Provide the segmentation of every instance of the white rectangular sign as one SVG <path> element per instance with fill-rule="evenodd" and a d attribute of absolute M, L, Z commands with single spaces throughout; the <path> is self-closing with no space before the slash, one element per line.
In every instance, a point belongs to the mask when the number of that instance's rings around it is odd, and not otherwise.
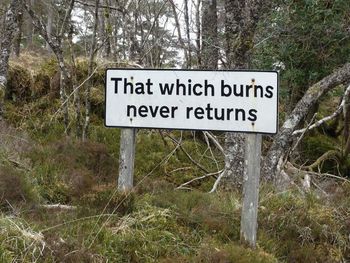
<path fill-rule="evenodd" d="M 262 133 L 276 133 L 278 124 L 278 74 L 274 71 L 213 71 L 161 69 L 106 69 L 106 91 L 105 126 L 113 127 L 156 128 L 173 129 L 214 130 Z"/>

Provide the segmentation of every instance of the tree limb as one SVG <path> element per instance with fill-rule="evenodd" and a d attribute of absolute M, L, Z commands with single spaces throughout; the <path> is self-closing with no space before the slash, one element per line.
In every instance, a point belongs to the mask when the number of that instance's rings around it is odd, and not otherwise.
<path fill-rule="evenodd" d="M 339 106 L 336 110 L 335 112 L 330 115 L 319 120 L 313 124 L 308 127 L 302 129 L 296 130 L 292 133 L 293 136 L 298 134 L 303 133 L 307 131 L 315 128 L 318 127 L 324 123 L 336 117 L 343 112 L 346 112 L 345 105 L 346 104 L 345 102 L 350 94 L 350 85 L 349 85 L 345 92 L 342 100 Z"/>
<path fill-rule="evenodd" d="M 310 87 L 302 98 L 297 104 L 291 114 L 287 118 L 273 142 L 263 162 L 262 169 L 262 177 L 267 180 L 272 180 L 276 181 L 276 168 L 280 157 L 285 153 L 289 146 L 293 137 L 292 134 L 296 128 L 305 117 L 311 107 L 325 94 L 330 90 L 338 85 L 350 82 L 350 63 L 348 63 L 343 66 Z"/>

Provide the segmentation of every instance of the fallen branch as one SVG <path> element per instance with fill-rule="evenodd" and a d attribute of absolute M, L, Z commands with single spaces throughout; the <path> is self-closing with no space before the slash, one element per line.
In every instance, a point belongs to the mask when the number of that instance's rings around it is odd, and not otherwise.
<path fill-rule="evenodd" d="M 224 149 L 218 141 L 216 137 L 214 135 L 207 131 L 204 131 L 203 134 L 209 138 L 220 151 L 224 154 L 225 154 Z"/>
<path fill-rule="evenodd" d="M 341 180 L 345 182 L 350 183 L 350 179 L 349 181 L 347 178 L 331 174 L 327 173 L 319 173 L 311 171 L 308 171 L 309 174 L 320 176 L 320 177 L 325 176 L 340 180 Z"/>
<path fill-rule="evenodd" d="M 340 152 L 336 150 L 330 150 L 326 152 L 321 156 L 313 163 L 310 165 L 304 167 L 305 170 L 311 171 L 315 168 L 321 165 L 321 163 L 333 157 L 338 157 L 340 156 Z"/>
<path fill-rule="evenodd" d="M 224 169 L 219 176 L 215 182 L 212 188 L 209 192 L 210 193 L 212 193 L 216 191 L 219 184 L 219 183 L 226 172 L 226 169 Z"/>
<path fill-rule="evenodd" d="M 77 208 L 76 206 L 72 206 L 59 204 L 52 204 L 48 205 L 40 205 L 41 208 L 50 209 L 48 210 L 53 209 L 68 210 L 76 210 Z"/>

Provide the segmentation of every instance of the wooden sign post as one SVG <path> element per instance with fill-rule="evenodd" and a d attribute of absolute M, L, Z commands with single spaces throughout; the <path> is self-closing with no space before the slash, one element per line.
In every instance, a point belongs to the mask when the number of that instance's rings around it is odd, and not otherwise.
<path fill-rule="evenodd" d="M 246 136 L 245 167 L 244 177 L 243 184 L 243 199 L 241 217 L 241 231 L 240 229 L 241 242 L 247 244 L 255 249 L 256 244 L 257 234 L 257 225 L 258 203 L 259 190 L 260 168 L 261 148 L 262 134 L 249 134 Z"/>
<path fill-rule="evenodd" d="M 133 187 L 134 162 L 135 158 L 135 152 L 136 128 L 125 128 L 121 129 L 120 144 L 119 170 L 118 185 L 118 190 L 123 191 L 130 191 Z"/>

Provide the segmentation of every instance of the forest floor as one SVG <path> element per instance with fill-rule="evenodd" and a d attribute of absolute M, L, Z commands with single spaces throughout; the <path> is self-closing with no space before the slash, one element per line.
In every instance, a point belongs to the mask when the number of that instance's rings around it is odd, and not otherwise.
<path fill-rule="evenodd" d="M 314 183 L 309 191 L 305 191 L 297 183 L 281 191 L 268 184 L 261 184 L 258 218 L 258 231 L 257 248 L 253 250 L 240 243 L 240 226 L 241 194 L 237 191 L 208 193 L 215 182 L 215 175 L 196 180 L 183 187 L 178 187 L 195 178 L 218 171 L 223 168 L 223 158 L 220 152 L 199 133 L 174 131 L 140 130 L 137 136 L 134 190 L 127 193 L 117 192 L 116 185 L 118 170 L 119 142 L 120 130 L 103 127 L 103 71 L 96 73 L 93 94 L 93 111 L 92 122 L 88 141 L 82 143 L 74 134 L 74 123 L 71 124 L 70 135 L 65 135 L 62 120 L 62 114 L 58 111 L 60 104 L 55 78 L 58 66 L 50 59 L 33 61 L 30 54 L 25 54 L 20 61 L 11 61 L 10 93 L 4 120 L 0 122 L 0 262 L 223 262 L 350 262 L 350 181 L 333 178 L 315 178 Z M 81 61 L 78 81 L 83 79 L 87 64 Z M 218 133 L 217 139 L 223 141 L 222 134 Z"/>

